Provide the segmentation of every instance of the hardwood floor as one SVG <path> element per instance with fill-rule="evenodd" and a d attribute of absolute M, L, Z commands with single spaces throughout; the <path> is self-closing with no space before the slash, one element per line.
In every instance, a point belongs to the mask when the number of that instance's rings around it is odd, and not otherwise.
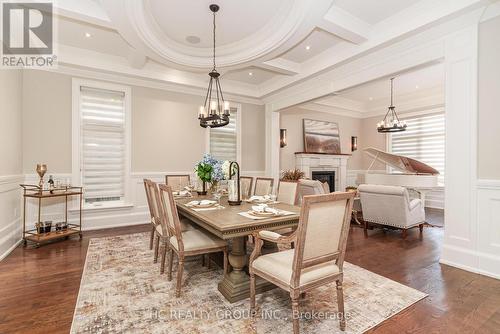
<path fill-rule="evenodd" d="M 429 297 L 419 302 L 371 330 L 370 333 L 500 333 L 500 281 L 439 264 L 440 246 L 444 230 L 438 228 L 425 228 L 423 238 L 419 237 L 418 229 L 411 230 L 406 240 L 402 239 L 399 231 L 390 231 L 384 232 L 378 229 L 369 232 L 369 237 L 365 238 L 361 228 L 352 228 L 350 232 L 347 255 L 348 261 L 379 274 L 428 293 Z M 147 225 L 86 232 L 81 242 L 76 239 L 47 245 L 37 249 L 19 247 L 0 263 L 0 333 L 68 333 L 71 325 L 89 238 L 140 232 L 149 230 Z"/>

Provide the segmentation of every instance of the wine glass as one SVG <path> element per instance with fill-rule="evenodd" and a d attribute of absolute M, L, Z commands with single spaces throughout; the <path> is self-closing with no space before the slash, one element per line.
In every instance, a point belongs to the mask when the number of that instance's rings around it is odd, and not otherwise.
<path fill-rule="evenodd" d="M 220 202 L 222 195 L 222 194 L 221 190 L 217 189 L 214 193 L 213 191 L 213 196 L 216 201 L 217 199 L 218 206 L 222 205 L 220 203 Z"/>

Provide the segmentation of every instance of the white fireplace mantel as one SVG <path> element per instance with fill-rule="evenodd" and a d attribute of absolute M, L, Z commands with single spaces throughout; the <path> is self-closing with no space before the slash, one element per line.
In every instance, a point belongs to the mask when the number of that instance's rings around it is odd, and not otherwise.
<path fill-rule="evenodd" d="M 350 155 L 341 155 L 325 154 L 309 153 L 295 152 L 296 168 L 304 172 L 306 178 L 311 178 L 313 171 L 335 171 L 335 191 L 344 191 L 347 184 L 347 161 L 350 157 Z"/>

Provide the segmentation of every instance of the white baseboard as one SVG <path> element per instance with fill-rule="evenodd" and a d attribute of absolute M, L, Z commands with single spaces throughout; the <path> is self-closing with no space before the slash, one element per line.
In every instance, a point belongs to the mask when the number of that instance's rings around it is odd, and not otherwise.
<path fill-rule="evenodd" d="M 461 269 L 493 278 L 500 279 L 500 257 L 492 255 L 448 245 L 443 245 L 442 255 L 439 262 L 448 265 Z"/>
<path fill-rule="evenodd" d="M 1 237 L 0 240 L 0 261 L 4 259 L 7 256 L 21 243 L 22 239 L 22 232 L 21 219 L 17 217 L 16 219 L 2 228 L 0 232 Z"/>

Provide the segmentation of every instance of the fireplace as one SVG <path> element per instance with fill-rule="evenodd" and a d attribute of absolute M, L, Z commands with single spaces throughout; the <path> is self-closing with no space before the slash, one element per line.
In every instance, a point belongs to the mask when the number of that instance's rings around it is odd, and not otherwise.
<path fill-rule="evenodd" d="M 323 183 L 326 182 L 329 186 L 331 192 L 335 191 L 335 171 L 312 171 L 311 176 L 312 180 L 317 180 Z"/>
<path fill-rule="evenodd" d="M 351 155 L 339 154 L 336 155 L 326 154 L 306 153 L 302 152 L 295 152 L 296 164 L 296 168 L 304 172 L 305 178 L 314 179 L 320 178 L 321 181 L 328 182 L 331 191 L 344 191 L 347 184 L 347 161 Z"/>

